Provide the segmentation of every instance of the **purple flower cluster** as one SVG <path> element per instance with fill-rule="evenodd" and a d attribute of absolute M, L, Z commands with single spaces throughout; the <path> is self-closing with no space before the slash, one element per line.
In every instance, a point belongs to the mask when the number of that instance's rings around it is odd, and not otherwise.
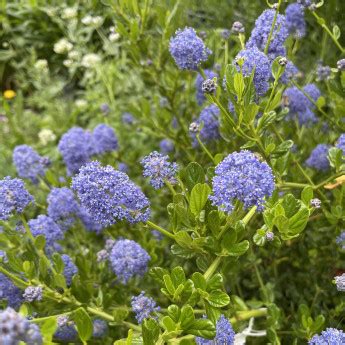
<path fill-rule="evenodd" d="M 110 152 L 118 149 L 118 142 L 114 130 L 110 127 L 104 124 L 100 124 L 94 129 L 93 133 L 86 131 L 79 127 L 73 127 L 61 137 L 58 148 L 62 156 L 67 167 L 67 170 L 70 175 L 77 173 L 82 165 L 86 164 L 90 159 L 92 155 L 98 154 L 102 154 L 106 152 Z"/>
<path fill-rule="evenodd" d="M 272 9 L 267 9 L 256 19 L 254 29 L 252 30 L 251 35 L 246 45 L 246 48 L 251 48 L 256 47 L 262 52 L 264 52 L 272 26 L 276 11 Z M 279 56 L 286 56 L 286 52 L 284 44 L 289 34 L 288 28 L 286 22 L 285 16 L 278 13 L 272 36 L 268 49 L 268 58 L 271 60 Z"/>
<path fill-rule="evenodd" d="M 341 149 L 343 153 L 344 156 L 345 154 L 345 133 L 343 134 L 341 134 L 338 139 L 335 146 L 339 149 Z"/>
<path fill-rule="evenodd" d="M 43 234 L 46 240 L 46 245 L 49 247 L 54 247 L 56 241 L 63 239 L 64 235 L 62 231 L 59 226 L 55 223 L 53 219 L 45 215 L 40 215 L 35 219 L 29 220 L 28 224 L 30 228 L 32 235 L 36 237 Z"/>
<path fill-rule="evenodd" d="M 10 177 L 6 177 L 0 181 L 0 220 L 6 220 L 14 213 L 22 213 L 24 210 L 34 199 L 30 193 L 25 189 L 24 182 L 20 179 L 16 178 L 12 179 Z"/>
<path fill-rule="evenodd" d="M 113 245 L 109 255 L 109 261 L 112 268 L 117 277 L 122 283 L 126 284 L 128 280 L 135 276 L 142 276 L 147 270 L 148 263 L 151 258 L 149 255 L 139 244 L 132 240 L 124 239 L 119 239 Z"/>
<path fill-rule="evenodd" d="M 74 193 L 70 189 L 66 187 L 60 188 L 53 188 L 47 198 L 48 206 L 47 210 L 48 214 L 61 228 L 64 231 L 73 225 L 76 219 L 76 215 L 78 214 L 79 210 L 79 206 L 75 198 Z"/>
<path fill-rule="evenodd" d="M 206 78 L 205 78 L 199 73 L 198 73 L 195 81 L 196 93 L 196 97 L 198 105 L 201 105 L 205 100 L 204 92 L 202 90 L 202 85 L 204 81 L 208 79 L 212 79 L 215 77 L 219 78 L 218 77 L 218 74 L 209 69 L 205 69 L 204 71 Z"/>
<path fill-rule="evenodd" d="M 78 216 L 87 230 L 99 234 L 103 229 L 102 225 L 95 221 L 93 217 L 91 215 L 85 208 L 81 207 L 79 209 Z"/>
<path fill-rule="evenodd" d="M 0 300 L 5 300 L 7 301 L 7 305 L 13 308 L 17 309 L 23 302 L 22 292 L 18 287 L 14 285 L 10 279 L 6 276 L 4 274 L 0 273 Z"/>
<path fill-rule="evenodd" d="M 327 171 L 330 167 L 330 164 L 328 158 L 328 152 L 330 148 L 330 145 L 322 144 L 318 144 L 313 150 L 310 155 L 309 157 L 306 161 L 306 165 L 317 170 L 323 171 Z"/>
<path fill-rule="evenodd" d="M 69 255 L 63 254 L 61 257 L 64 263 L 64 274 L 66 281 L 67 286 L 69 286 L 71 285 L 73 276 L 77 274 L 78 273 L 78 269 L 76 265 L 75 265 Z"/>
<path fill-rule="evenodd" d="M 131 303 L 132 309 L 134 313 L 138 323 L 140 324 L 144 321 L 142 320 L 149 318 L 151 315 L 153 313 L 160 310 L 160 308 L 152 298 L 148 297 L 145 296 L 145 292 L 143 291 L 137 296 L 133 296 L 131 300 Z"/>
<path fill-rule="evenodd" d="M 220 210 L 231 213 L 234 207 L 233 203 L 236 199 L 242 202 L 246 208 L 256 205 L 259 211 L 263 210 L 265 201 L 265 197 L 271 196 L 275 187 L 273 174 L 271 169 L 266 162 L 261 162 L 252 152 L 245 150 L 230 154 L 220 163 L 215 167 L 215 175 L 213 179 L 213 193 L 210 197 L 214 205 L 218 206 Z"/>
<path fill-rule="evenodd" d="M 242 72 L 245 76 L 249 76 L 252 72 L 255 68 L 254 76 L 254 80 L 253 78 L 257 96 L 262 96 L 266 93 L 269 87 L 269 80 L 271 77 L 271 71 L 270 62 L 266 55 L 262 52 L 254 45 L 252 46 L 248 46 L 247 49 L 241 51 L 236 55 L 235 61 L 240 58 L 244 58 L 244 63 L 242 67 Z M 236 69 L 240 70 L 239 65 Z"/>
<path fill-rule="evenodd" d="M 316 72 L 317 76 L 317 80 L 321 81 L 330 79 L 331 75 L 331 68 L 328 66 L 318 65 Z"/>
<path fill-rule="evenodd" d="M 171 140 L 167 139 L 164 139 L 160 141 L 160 145 L 159 143 L 161 153 L 165 155 L 169 154 L 169 153 L 174 151 L 174 144 Z"/>
<path fill-rule="evenodd" d="M 152 151 L 149 155 L 144 157 L 141 161 L 141 165 L 143 166 L 143 177 L 150 177 L 150 183 L 155 189 L 159 189 L 163 187 L 166 181 L 172 184 L 176 184 L 176 179 L 175 177 L 177 173 L 178 169 L 177 163 L 173 162 L 169 162 L 169 157 L 161 154 L 156 151 Z"/>
<path fill-rule="evenodd" d="M 196 70 L 200 64 L 202 62 L 206 61 L 211 52 L 204 44 L 201 38 L 197 36 L 196 31 L 192 28 L 187 27 L 182 30 L 181 29 L 177 30 L 175 36 L 170 39 L 169 49 L 171 54 L 175 61 L 178 67 L 183 70 Z"/>
<path fill-rule="evenodd" d="M 76 329 L 73 321 L 70 321 L 68 316 L 64 315 L 57 317 L 57 321 L 58 327 L 55 333 L 54 334 L 54 338 L 55 338 L 61 341 L 68 342 L 72 342 L 76 340 L 78 335 L 78 333 Z"/>
<path fill-rule="evenodd" d="M 288 106 L 289 112 L 286 118 L 289 120 L 297 118 L 298 122 L 302 125 L 313 123 L 317 121 L 317 119 L 313 111 L 315 107 L 313 103 L 305 94 L 306 93 L 315 103 L 321 94 L 318 88 L 313 84 L 308 84 L 303 88 L 304 93 L 303 92 L 296 87 L 291 87 L 286 89 L 283 95 L 283 101 L 285 106 Z"/>
<path fill-rule="evenodd" d="M 31 302 L 38 301 L 42 300 L 43 296 L 43 290 L 41 286 L 30 286 L 26 288 L 24 292 L 23 297 L 26 300 L 24 301 Z"/>
<path fill-rule="evenodd" d="M 340 330 L 333 328 L 327 328 L 326 330 L 321 332 L 321 335 L 316 335 L 310 340 L 308 344 L 311 345 L 338 345 L 345 344 L 345 333 L 341 330 Z"/>
<path fill-rule="evenodd" d="M 290 34 L 294 37 L 298 39 L 299 39 L 305 36 L 306 32 L 306 25 L 304 17 L 304 8 L 301 4 L 295 3 L 291 3 L 293 4 L 288 5 L 285 11 L 286 22 L 287 28 Z"/>
<path fill-rule="evenodd" d="M 221 315 L 216 324 L 216 335 L 214 339 L 212 340 L 205 339 L 200 337 L 196 337 L 196 341 L 197 345 L 229 345 L 233 345 L 235 340 L 235 333 L 230 322 L 228 320 L 224 315 Z"/>
<path fill-rule="evenodd" d="M 0 343 L 6 345 L 16 345 L 20 342 L 30 345 L 42 345 L 43 343 L 42 337 L 39 329 L 37 325 L 31 323 L 11 308 L 7 308 L 0 312 Z"/>
<path fill-rule="evenodd" d="M 200 113 L 199 117 L 195 123 L 199 129 L 202 123 L 202 128 L 200 132 L 200 139 L 204 142 L 209 142 L 220 138 L 219 127 L 219 117 L 220 111 L 217 106 L 212 104 L 212 105 L 205 107 Z M 195 135 L 191 130 L 191 135 L 193 139 L 195 146 L 197 143 Z"/>
<path fill-rule="evenodd" d="M 46 159 L 42 157 L 34 150 L 30 146 L 26 145 L 19 145 L 21 146 L 16 146 L 13 152 L 13 161 L 16 168 L 17 172 L 20 177 L 30 179 L 33 183 L 37 183 L 39 175 L 44 176 L 46 168 L 45 163 Z"/>
<path fill-rule="evenodd" d="M 72 189 L 76 191 L 83 207 L 89 212 L 93 219 L 104 227 L 125 219 L 132 223 L 147 221 L 150 215 L 150 203 L 139 187 L 133 183 L 125 173 L 117 171 L 110 166 L 103 167 L 99 162 L 95 161 L 82 167 L 79 173 L 72 179 Z"/>

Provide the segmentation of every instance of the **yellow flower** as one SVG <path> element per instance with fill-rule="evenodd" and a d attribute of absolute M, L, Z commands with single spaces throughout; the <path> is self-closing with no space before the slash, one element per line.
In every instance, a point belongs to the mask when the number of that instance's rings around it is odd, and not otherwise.
<path fill-rule="evenodd" d="M 5 90 L 3 94 L 4 98 L 7 99 L 11 99 L 15 97 L 16 96 L 16 92 L 13 90 Z"/>

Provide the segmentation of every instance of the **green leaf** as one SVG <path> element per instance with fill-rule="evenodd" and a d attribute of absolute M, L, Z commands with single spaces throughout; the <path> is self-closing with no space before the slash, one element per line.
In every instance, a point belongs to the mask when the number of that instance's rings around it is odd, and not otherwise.
<path fill-rule="evenodd" d="M 169 315 L 174 322 L 177 323 L 180 317 L 180 310 L 178 306 L 176 305 L 170 305 L 167 310 L 168 315 Z"/>
<path fill-rule="evenodd" d="M 44 236 L 42 235 L 40 235 L 35 238 L 35 247 L 39 250 L 43 250 L 45 246 L 46 241 Z"/>
<path fill-rule="evenodd" d="M 190 162 L 192 163 L 189 163 L 185 171 L 185 182 L 188 189 L 191 190 L 196 184 L 205 182 L 205 175 L 204 170 L 199 164 L 195 162 Z"/>
<path fill-rule="evenodd" d="M 304 204 L 308 207 L 310 206 L 310 202 L 313 197 L 313 190 L 311 186 L 308 186 L 303 189 L 301 194 L 301 198 Z"/>
<path fill-rule="evenodd" d="M 163 278 L 165 283 L 165 286 L 168 292 L 172 295 L 174 294 L 175 290 L 175 288 L 171 278 L 170 275 L 166 274 Z"/>
<path fill-rule="evenodd" d="M 57 322 L 56 317 L 51 317 L 41 323 L 40 324 L 40 330 L 42 335 L 44 339 L 44 343 L 48 343 L 52 341 L 53 336 L 57 328 Z"/>
<path fill-rule="evenodd" d="M 234 244 L 231 245 L 226 248 L 227 254 L 230 256 L 240 256 L 244 254 L 249 248 L 249 241 L 247 240 L 242 241 L 242 242 Z"/>
<path fill-rule="evenodd" d="M 275 80 L 279 80 L 279 79 L 284 72 L 285 68 L 285 67 L 280 65 L 279 62 L 279 60 L 283 57 L 279 56 L 273 61 L 272 66 L 272 74 Z"/>
<path fill-rule="evenodd" d="M 93 333 L 93 325 L 90 317 L 84 308 L 78 308 L 73 314 L 73 320 L 75 321 L 78 332 L 79 335 L 82 341 L 86 341 L 91 338 L 91 337 Z"/>
<path fill-rule="evenodd" d="M 236 93 L 238 100 L 241 100 L 245 87 L 244 79 L 242 73 L 236 73 L 234 76 L 234 89 Z"/>
<path fill-rule="evenodd" d="M 182 267 L 178 266 L 173 269 L 171 273 L 171 277 L 174 287 L 177 288 L 180 284 L 184 284 L 184 283 L 186 279 L 184 271 Z"/>
<path fill-rule="evenodd" d="M 259 131 L 261 131 L 266 128 L 276 120 L 277 115 L 275 111 L 269 111 L 271 112 L 264 113 L 264 115 L 260 118 L 258 122 L 257 129 Z"/>
<path fill-rule="evenodd" d="M 287 218 L 289 218 L 293 216 L 298 210 L 300 206 L 300 201 L 297 199 L 291 194 L 286 194 L 283 199 L 282 202 L 281 206 L 282 205 L 284 209 L 284 213 Z"/>
<path fill-rule="evenodd" d="M 213 235 L 213 236 L 217 236 L 219 233 L 221 229 L 220 230 L 221 223 L 219 215 L 219 212 L 215 210 L 214 210 L 210 212 L 207 217 L 207 224 Z"/>
<path fill-rule="evenodd" d="M 181 310 L 180 320 L 179 321 L 181 325 L 182 329 L 188 329 L 191 325 L 194 322 L 195 318 L 194 314 L 193 309 L 190 305 L 186 304 L 188 305 L 183 306 Z"/>
<path fill-rule="evenodd" d="M 230 297 L 224 292 L 220 290 L 213 290 L 209 295 L 209 296 L 207 299 L 207 300 L 211 306 L 219 308 L 223 307 L 229 304 L 230 302 Z"/>
<path fill-rule="evenodd" d="M 207 287 L 206 281 L 203 275 L 199 272 L 194 272 L 192 276 L 192 280 L 194 284 L 195 288 L 198 288 L 202 290 L 206 291 L 206 285 Z"/>
<path fill-rule="evenodd" d="M 169 316 L 165 316 L 164 318 L 163 316 L 162 322 L 164 326 L 167 331 L 171 332 L 176 330 L 176 324 Z"/>
<path fill-rule="evenodd" d="M 154 319 L 145 319 L 142 324 L 142 328 L 143 344 L 148 345 L 155 345 L 160 333 L 158 324 L 157 323 Z"/>
<path fill-rule="evenodd" d="M 215 273 L 207 282 L 207 291 L 213 291 L 211 290 L 221 289 L 223 286 L 223 276 L 219 273 Z"/>
<path fill-rule="evenodd" d="M 203 184 L 197 183 L 192 190 L 190 198 L 190 209 L 192 213 L 196 216 L 198 216 L 205 205 L 211 192 L 211 189 L 208 184 Z"/>
<path fill-rule="evenodd" d="M 215 336 L 215 327 L 211 321 L 206 319 L 198 319 L 193 322 L 190 326 L 187 333 L 197 336 L 209 339 L 213 339 Z"/>
<path fill-rule="evenodd" d="M 341 34 L 341 32 L 338 25 L 334 25 L 332 30 L 333 32 L 333 34 L 336 40 L 338 40 L 340 38 Z"/>
<path fill-rule="evenodd" d="M 244 110 L 244 116 L 243 118 L 246 123 L 251 124 L 254 120 L 256 116 L 257 115 L 259 110 L 259 106 L 258 105 L 254 103 L 251 103 L 247 105 Z"/>

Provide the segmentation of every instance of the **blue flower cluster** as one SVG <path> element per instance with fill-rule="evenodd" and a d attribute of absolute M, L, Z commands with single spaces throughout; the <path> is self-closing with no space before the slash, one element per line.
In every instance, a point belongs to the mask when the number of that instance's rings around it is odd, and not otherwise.
<path fill-rule="evenodd" d="M 256 155 L 251 152 L 246 150 L 230 154 L 220 163 L 215 167 L 215 175 L 212 182 L 213 186 L 213 193 L 210 197 L 214 205 L 218 206 L 220 210 L 231 213 L 234 207 L 233 203 L 236 199 L 242 202 L 246 208 L 256 205 L 261 212 L 264 207 L 265 197 L 271 196 L 275 187 L 274 178 L 272 171 L 268 164 L 259 160 Z"/>
<path fill-rule="evenodd" d="M 345 344 L 345 333 L 341 330 L 340 330 L 333 328 L 327 328 L 326 330 L 321 332 L 321 335 L 316 335 L 310 340 L 308 344 L 311 345 L 338 345 Z"/>
<path fill-rule="evenodd" d="M 148 263 L 151 259 L 149 255 L 139 244 L 132 240 L 124 239 L 119 239 L 113 245 L 109 255 L 109 261 L 113 270 L 117 277 L 122 283 L 126 284 L 128 280 L 135 276 L 142 276 L 147 270 Z"/>
<path fill-rule="evenodd" d="M 54 334 L 54 338 L 55 338 L 61 341 L 68 342 L 72 342 L 76 340 L 78 335 L 78 333 L 76 329 L 73 321 L 70 321 L 68 316 L 64 315 L 57 317 L 57 321 L 58 327 L 55 333 Z"/>
<path fill-rule="evenodd" d="M 92 232 L 96 232 L 98 235 L 103 229 L 103 228 L 101 224 L 100 224 L 96 221 L 94 219 L 91 215 L 85 208 L 81 207 L 79 207 L 78 217 L 79 217 L 86 229 L 87 230 Z"/>
<path fill-rule="evenodd" d="M 145 292 L 143 291 L 137 296 L 133 296 L 131 300 L 131 303 L 132 309 L 134 313 L 138 323 L 140 324 L 144 321 L 142 320 L 149 318 L 152 314 L 153 313 L 160 310 L 160 308 L 152 298 L 148 297 L 145 296 Z"/>
<path fill-rule="evenodd" d="M 344 156 L 345 154 L 345 134 L 341 134 L 337 141 L 335 146 L 339 149 L 341 149 L 343 153 Z"/>
<path fill-rule="evenodd" d="M 25 289 L 23 296 L 25 300 L 25 301 L 30 302 L 38 301 L 42 300 L 43 296 L 43 290 L 41 286 L 30 286 Z"/>
<path fill-rule="evenodd" d="M 11 307 L 16 309 L 22 304 L 23 300 L 22 292 L 18 287 L 14 285 L 10 279 L 6 276 L 4 274 L 0 273 L 0 300 L 5 300 L 7 301 L 7 305 Z"/>
<path fill-rule="evenodd" d="M 92 133 L 79 127 L 74 127 L 64 134 L 59 141 L 58 148 L 63 158 L 67 168 L 68 174 L 72 175 L 78 172 L 81 166 L 87 163 L 93 155 L 113 151 L 118 149 L 118 141 L 114 131 L 112 128 L 104 124 L 99 124 Z"/>
<path fill-rule="evenodd" d="M 330 164 L 328 158 L 328 152 L 330 148 L 330 145 L 322 144 L 318 144 L 313 150 L 310 155 L 309 157 L 306 161 L 306 165 L 317 170 L 323 171 L 327 171 L 330 167 Z"/>
<path fill-rule="evenodd" d="M 193 28 L 186 27 L 182 30 L 177 30 L 175 36 L 170 39 L 170 43 L 169 48 L 170 52 L 176 63 L 179 68 L 183 70 L 196 70 L 201 63 L 207 60 L 211 52 L 205 45 L 201 38 L 199 38 Z"/>
<path fill-rule="evenodd" d="M 105 336 L 108 330 L 108 326 L 106 322 L 103 320 L 99 319 L 95 319 L 94 321 L 93 319 L 93 337 L 97 338 L 101 338 Z"/>
<path fill-rule="evenodd" d="M 59 226 L 55 223 L 53 219 L 45 215 L 40 215 L 35 219 L 29 220 L 28 224 L 30 229 L 33 236 L 36 237 L 40 235 L 44 235 L 46 242 L 47 247 L 54 247 L 56 241 L 63 239 L 64 235 L 62 231 Z"/>
<path fill-rule="evenodd" d="M 286 84 L 291 80 L 295 79 L 299 74 L 300 72 L 296 66 L 290 61 L 288 61 L 287 66 L 286 64 L 285 70 L 280 79 L 282 83 Z"/>
<path fill-rule="evenodd" d="M 317 80 L 321 81 L 330 79 L 332 71 L 330 67 L 328 66 L 318 65 L 317 68 L 316 72 L 317 76 Z"/>
<path fill-rule="evenodd" d="M 254 29 L 252 30 L 251 35 L 246 45 L 246 48 L 251 48 L 256 47 L 262 52 L 264 52 L 272 26 L 276 11 L 272 9 L 267 9 L 256 19 Z M 288 28 L 286 22 L 285 15 L 278 14 L 274 27 L 271 41 L 270 41 L 267 54 L 269 59 L 272 60 L 279 56 L 286 56 L 286 50 L 284 44 L 289 34 Z"/>
<path fill-rule="evenodd" d="M 208 79 L 212 79 L 215 77 L 219 78 L 218 77 L 218 74 L 209 69 L 205 69 L 204 71 L 206 78 L 205 78 L 199 73 L 198 73 L 195 81 L 196 93 L 196 97 L 198 105 L 201 105 L 205 100 L 204 92 L 202 90 L 202 85 L 204 81 Z"/>
<path fill-rule="evenodd" d="M 200 337 L 196 337 L 196 341 L 197 345 L 233 345 L 235 340 L 235 333 L 230 322 L 228 320 L 224 315 L 221 315 L 216 324 L 216 335 L 214 339 L 212 340 L 205 339 Z"/>
<path fill-rule="evenodd" d="M 266 55 L 262 52 L 254 45 L 252 46 L 248 46 L 247 49 L 241 51 L 236 55 L 235 61 L 241 58 L 245 59 L 242 68 L 242 72 L 245 76 L 249 76 L 252 72 L 255 68 L 253 83 L 254 82 L 257 96 L 263 96 L 267 91 L 269 87 L 269 80 L 271 77 L 271 71 L 270 62 Z M 239 65 L 236 69 L 240 70 Z"/>
<path fill-rule="evenodd" d="M 306 23 L 304 17 L 304 8 L 301 4 L 295 3 L 293 3 L 288 5 L 285 11 L 286 21 L 287 26 L 289 33 L 295 37 L 295 38 L 299 39 L 304 37 L 306 33 Z"/>
<path fill-rule="evenodd" d="M 14 212 L 21 214 L 24 210 L 34 199 L 30 193 L 25 189 L 24 182 L 20 179 L 16 178 L 12 179 L 10 177 L 6 177 L 0 181 L 0 220 L 7 220 Z"/>
<path fill-rule="evenodd" d="M 31 323 L 11 308 L 7 308 L 0 312 L 0 340 L 1 344 L 8 345 L 16 345 L 20 342 L 30 345 L 42 345 L 43 343 L 42 337 L 39 329 L 37 325 Z"/>
<path fill-rule="evenodd" d="M 70 286 L 72 283 L 72 277 L 78 273 L 78 269 L 76 265 L 75 265 L 69 255 L 63 254 L 61 257 L 64 263 L 64 274 L 66 281 L 67 286 Z"/>
<path fill-rule="evenodd" d="M 87 210 L 95 221 L 105 227 L 125 219 L 132 223 L 147 221 L 150 215 L 150 202 L 138 186 L 133 183 L 125 173 L 116 170 L 110 166 L 103 167 L 99 162 L 95 161 L 82 167 L 79 173 L 72 179 L 72 189 L 76 191 L 81 202 L 81 206 Z"/>
<path fill-rule="evenodd" d="M 155 189 L 159 189 L 163 187 L 166 181 L 167 182 L 175 185 L 176 181 L 175 175 L 176 176 L 178 169 L 177 163 L 173 162 L 169 162 L 169 157 L 163 155 L 156 151 L 152 151 L 149 155 L 144 157 L 141 161 L 143 168 L 143 177 L 150 177 L 150 183 Z"/>
<path fill-rule="evenodd" d="M 26 145 L 19 145 L 21 146 L 16 146 L 13 152 L 13 161 L 16 168 L 17 172 L 20 177 L 30 179 L 34 183 L 38 183 L 38 175 L 44 176 L 46 168 L 45 163 L 46 159 L 42 157 L 34 150 L 30 146 Z"/>
<path fill-rule="evenodd" d="M 60 188 L 53 188 L 49 194 L 47 198 L 48 206 L 47 211 L 49 216 L 60 226 L 63 231 L 65 231 L 74 224 L 77 215 L 79 211 L 79 206 L 75 198 L 74 193 L 70 189 L 66 187 Z"/>
<path fill-rule="evenodd" d="M 171 140 L 167 139 L 162 139 L 159 144 L 160 148 L 160 152 L 165 155 L 166 155 L 174 151 L 174 144 Z M 119 170 L 121 171 L 120 168 Z"/>
<path fill-rule="evenodd" d="M 318 88 L 313 84 L 308 84 L 303 88 L 303 92 L 296 87 L 291 87 L 286 89 L 283 95 L 283 99 L 284 105 L 288 106 L 289 110 L 286 119 L 288 120 L 297 119 L 300 125 L 304 125 L 316 122 L 317 119 L 313 111 L 315 108 L 314 104 L 311 101 L 304 93 L 306 93 L 315 103 L 321 94 Z"/>

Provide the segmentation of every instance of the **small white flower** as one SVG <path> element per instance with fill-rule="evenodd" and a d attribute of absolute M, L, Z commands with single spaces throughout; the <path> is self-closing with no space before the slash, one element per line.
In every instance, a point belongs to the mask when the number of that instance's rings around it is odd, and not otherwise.
<path fill-rule="evenodd" d="M 51 129 L 42 129 L 39 133 L 38 135 L 39 139 L 43 145 L 45 145 L 49 142 L 54 141 L 56 139 L 56 135 L 54 133 Z"/>
<path fill-rule="evenodd" d="M 94 67 L 97 64 L 101 61 L 101 59 L 99 55 L 93 53 L 89 53 L 89 54 L 84 55 L 81 63 L 83 67 L 88 68 Z"/>
<path fill-rule="evenodd" d="M 70 51 L 68 54 L 68 58 L 72 60 L 77 60 L 79 58 L 80 54 L 78 51 L 74 50 Z"/>
<path fill-rule="evenodd" d="M 75 104 L 77 108 L 82 109 L 86 107 L 87 105 L 87 101 L 83 99 L 79 99 L 75 101 Z"/>
<path fill-rule="evenodd" d="M 110 33 L 115 33 L 116 31 L 116 30 L 115 26 L 111 26 L 109 29 Z"/>
<path fill-rule="evenodd" d="M 63 62 L 63 65 L 68 68 L 72 66 L 73 64 L 73 60 L 69 59 L 65 59 Z"/>
<path fill-rule="evenodd" d="M 77 8 L 75 7 L 67 7 L 69 8 L 65 8 L 62 13 L 62 18 L 65 19 L 72 19 L 76 17 L 78 12 Z"/>
<path fill-rule="evenodd" d="M 35 64 L 34 67 L 39 70 L 46 70 L 48 67 L 48 61 L 45 59 L 38 59 Z"/>
<path fill-rule="evenodd" d="M 93 17 L 92 22 L 93 25 L 97 27 L 101 25 L 103 22 L 103 18 L 100 16 L 95 16 L 97 17 Z"/>
<path fill-rule="evenodd" d="M 120 37 L 120 34 L 116 32 L 112 33 L 111 33 L 108 38 L 109 38 L 110 41 L 113 42 L 117 41 Z"/>
<path fill-rule="evenodd" d="M 93 17 L 89 15 L 88 15 L 84 17 L 83 17 L 81 21 L 84 25 L 90 25 L 92 23 Z"/>
<path fill-rule="evenodd" d="M 63 38 L 54 44 L 54 52 L 58 54 L 63 54 L 67 53 L 72 50 L 73 46 L 74 45 L 67 40 L 68 39 Z"/>

